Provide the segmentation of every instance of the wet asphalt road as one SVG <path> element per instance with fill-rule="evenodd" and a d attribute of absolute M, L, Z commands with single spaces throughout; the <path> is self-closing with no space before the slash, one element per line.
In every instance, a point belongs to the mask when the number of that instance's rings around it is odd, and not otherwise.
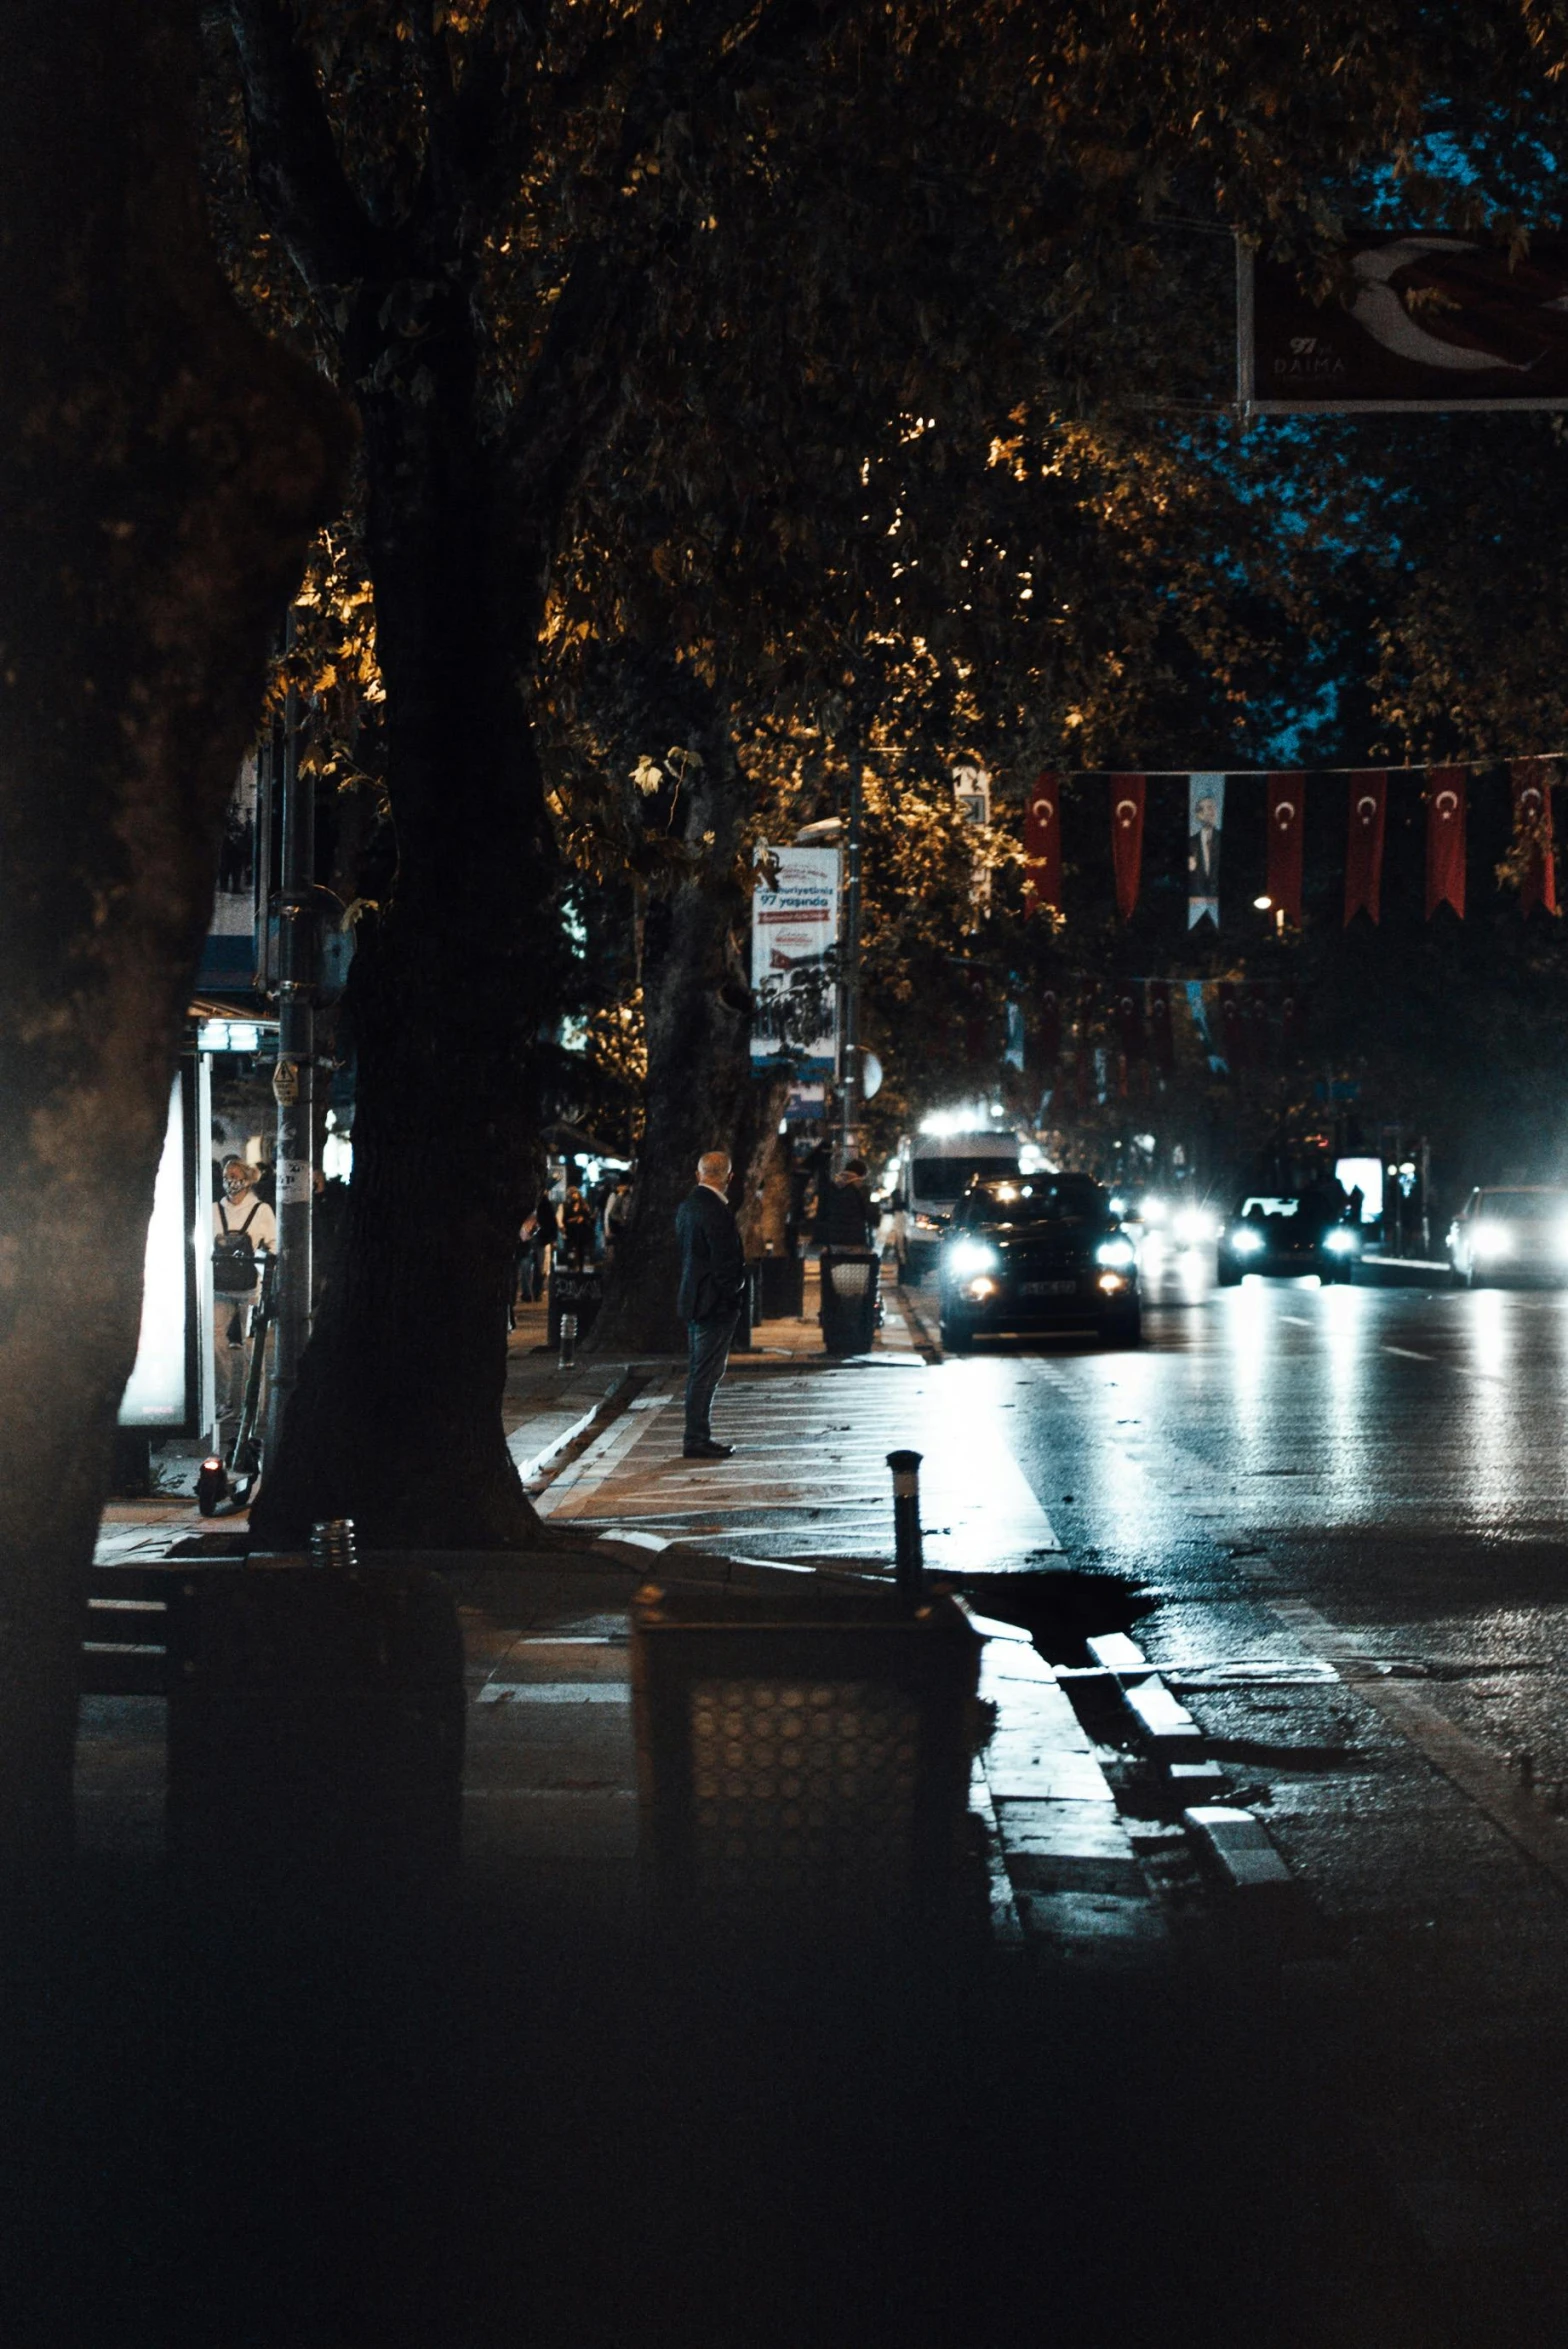
<path fill-rule="evenodd" d="M 1013 1447 L 1075 1567 L 1136 1592 L 1122 1617 L 1205 1730 L 1235 1793 L 1267 1823 L 1322 1931 L 1286 1980 L 1311 2001 L 1310 2062 L 1321 2074 L 1321 2126 L 1370 2149 L 1434 2271 L 1467 2298 L 1454 2338 L 1474 2338 L 1506 2277 L 1516 2338 L 1564 2339 L 1563 2243 L 1568 2230 L 1568 1821 L 1568 1436 L 1568 1292 L 1342 1287 L 1262 1280 L 1221 1291 L 1191 1256 L 1150 1269 L 1143 1348 L 1122 1354 L 1071 1339 L 1000 1342 L 946 1368 L 966 1409 L 1005 1413 Z"/>

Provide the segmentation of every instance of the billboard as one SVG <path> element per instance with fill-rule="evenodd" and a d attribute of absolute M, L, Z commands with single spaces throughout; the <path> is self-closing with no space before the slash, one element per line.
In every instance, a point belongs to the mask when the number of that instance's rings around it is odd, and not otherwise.
<path fill-rule="evenodd" d="M 1238 399 L 1251 414 L 1568 408 L 1568 237 L 1532 236 L 1526 254 L 1515 254 L 1481 237 L 1407 231 L 1353 236 L 1343 248 L 1343 278 L 1337 293 L 1315 304 L 1291 263 L 1278 263 L 1238 244 Z"/>
<path fill-rule="evenodd" d="M 753 998 L 751 1056 L 754 1067 L 787 1060 L 797 1071 L 831 1072 L 836 1062 L 840 880 L 840 851 L 835 847 L 760 848 L 756 855 L 760 870 L 753 897 L 751 982 Z"/>

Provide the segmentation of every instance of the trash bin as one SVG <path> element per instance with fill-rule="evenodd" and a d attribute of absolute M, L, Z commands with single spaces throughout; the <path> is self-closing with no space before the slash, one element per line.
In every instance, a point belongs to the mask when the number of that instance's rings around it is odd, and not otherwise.
<path fill-rule="evenodd" d="M 599 1269 L 574 1270 L 553 1265 L 548 1284 L 547 1315 L 547 1344 L 552 1351 L 560 1347 L 560 1327 L 562 1315 L 568 1313 L 576 1315 L 576 1340 L 580 1344 L 592 1328 L 602 1301 L 603 1275 Z"/>
<path fill-rule="evenodd" d="M 633 1602 L 631 1657 L 644 1853 L 653 1888 L 665 1903 L 769 1931 L 883 1931 L 920 1916 L 936 1919 L 959 1914 L 970 1877 L 969 1783 L 979 1729 L 976 1695 L 981 1639 L 951 1598 L 933 1597 L 912 1610 L 892 1589 L 832 1587 L 818 1581 L 803 1590 L 760 1590 L 703 1584 L 644 1586 Z"/>
<path fill-rule="evenodd" d="M 867 1353 L 873 1345 L 877 1317 L 880 1256 L 870 1251 L 823 1250 L 820 1260 L 820 1297 L 819 1314 L 826 1351 L 831 1354 Z"/>
<path fill-rule="evenodd" d="M 437 1883 L 454 1873 L 459 1857 L 465 1698 L 461 1633 L 451 1593 L 435 1574 L 414 1567 L 362 1565 L 346 1570 L 289 1563 L 261 1567 L 204 1565 L 170 1582 L 167 1819 L 171 1859 L 202 1877 L 254 1888 L 257 1899 Z"/>

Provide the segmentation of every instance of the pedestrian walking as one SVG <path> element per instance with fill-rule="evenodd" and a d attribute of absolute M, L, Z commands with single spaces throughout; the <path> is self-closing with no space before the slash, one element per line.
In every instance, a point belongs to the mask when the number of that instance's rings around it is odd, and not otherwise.
<path fill-rule="evenodd" d="M 697 1186 L 679 1208 L 675 1222 L 681 1246 L 681 1272 L 677 1308 L 688 1329 L 689 1367 L 685 1396 L 684 1457 L 714 1459 L 728 1457 L 735 1447 L 712 1438 L 711 1403 L 725 1369 L 746 1282 L 744 1247 L 726 1194 L 732 1163 L 725 1152 L 704 1152 L 697 1165 Z"/>
<path fill-rule="evenodd" d="M 592 1209 L 579 1188 L 573 1185 L 568 1187 L 560 1211 L 560 1248 L 565 1263 L 570 1269 L 581 1270 L 593 1260 L 595 1223 Z"/>
<path fill-rule="evenodd" d="M 277 1254 L 277 1226 L 273 1208 L 255 1194 L 261 1170 L 232 1154 L 222 1166 L 223 1195 L 213 1206 L 213 1320 L 217 1449 L 226 1458 L 238 1433 L 251 1351 L 250 1319 L 260 1286 L 259 1251 Z"/>

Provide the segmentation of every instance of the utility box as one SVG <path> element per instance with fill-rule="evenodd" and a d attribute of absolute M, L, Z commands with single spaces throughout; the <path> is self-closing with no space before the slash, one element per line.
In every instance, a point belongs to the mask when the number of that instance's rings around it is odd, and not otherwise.
<path fill-rule="evenodd" d="M 953 1600 L 936 1596 L 911 1609 L 893 1589 L 812 1584 L 802 1590 L 649 1584 L 633 1601 L 631 1654 L 644 1858 L 661 1900 L 762 1931 L 887 1930 L 914 1918 L 951 1919 L 959 1913 L 969 1874 L 968 1802 L 972 1760 L 980 1733 L 976 1694 L 982 1641 Z"/>
<path fill-rule="evenodd" d="M 233 1884 L 251 1880 L 266 1896 L 365 1885 L 428 1883 L 452 1876 L 459 1860 L 465 1708 L 461 1633 L 451 1593 L 435 1574 L 409 1566 L 361 1566 L 346 1570 L 285 1562 L 264 1567 L 207 1565 L 169 1578 L 168 1832 L 172 1860 Z"/>

